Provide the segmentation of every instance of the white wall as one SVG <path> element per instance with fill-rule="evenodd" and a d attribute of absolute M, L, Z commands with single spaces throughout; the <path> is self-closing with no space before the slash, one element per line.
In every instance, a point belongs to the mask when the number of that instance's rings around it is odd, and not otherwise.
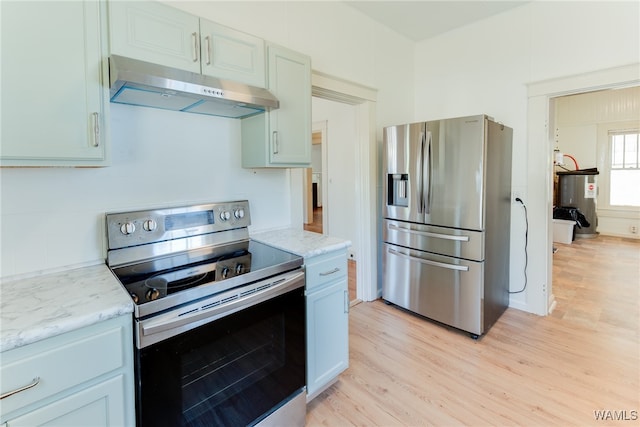
<path fill-rule="evenodd" d="M 533 2 L 418 44 L 415 53 L 416 70 L 415 119 L 463 116 L 469 114 L 486 113 L 514 129 L 513 176 L 512 185 L 529 207 L 529 254 L 528 287 L 526 292 L 512 296 L 511 306 L 542 314 L 539 302 L 546 306 L 547 278 L 547 253 L 550 249 L 547 230 L 549 203 L 544 198 L 547 182 L 547 162 L 551 155 L 530 156 L 540 141 L 528 140 L 528 108 L 527 85 L 532 82 L 604 69 L 639 62 L 640 36 L 638 31 L 639 2 Z M 511 290 L 518 290 L 524 285 L 524 222 L 522 209 L 514 204 L 511 234 Z"/>
<path fill-rule="evenodd" d="M 250 199 L 253 227 L 259 229 L 288 225 L 288 217 L 276 215 L 288 201 L 287 170 L 245 170 L 240 167 L 239 121 L 199 115 L 111 104 L 112 167 L 93 169 L 55 168 L 20 169 L 1 169 L 2 245 L 2 277 L 95 262 L 104 259 L 104 212 L 160 206 L 174 206 L 185 203 Z"/>
<path fill-rule="evenodd" d="M 238 198 L 250 199 L 254 231 L 297 224 L 297 218 L 292 218 L 290 173 L 285 170 L 245 170 L 240 167 L 239 124 L 233 120 L 111 104 L 112 124 L 113 166 L 100 169 L 1 169 L 0 230 L 0 277 L 28 274 L 100 262 L 104 259 L 104 212 L 205 201 L 221 201 Z M 194 2 L 178 1 L 168 3 L 211 20 L 258 36 L 311 56 L 313 69 L 379 89 L 378 130 L 382 125 L 409 119 L 412 112 L 413 44 L 340 2 Z"/>

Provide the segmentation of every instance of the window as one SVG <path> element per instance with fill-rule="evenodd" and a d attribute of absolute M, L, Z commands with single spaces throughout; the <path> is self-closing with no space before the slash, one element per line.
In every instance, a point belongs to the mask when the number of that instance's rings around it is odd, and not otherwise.
<path fill-rule="evenodd" d="M 633 130 L 631 131 L 619 131 L 609 132 L 610 176 L 609 206 L 640 206 L 640 158 L 640 130 Z"/>

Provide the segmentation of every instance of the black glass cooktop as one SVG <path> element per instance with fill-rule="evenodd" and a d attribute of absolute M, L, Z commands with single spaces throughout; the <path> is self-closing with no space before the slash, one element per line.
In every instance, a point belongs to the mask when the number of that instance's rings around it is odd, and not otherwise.
<path fill-rule="evenodd" d="M 185 290 L 222 281 L 252 272 L 250 281 L 268 277 L 273 269 L 281 265 L 297 261 L 302 265 L 302 257 L 253 241 L 244 241 L 216 247 L 203 248 L 113 269 L 114 273 L 129 293 L 135 303 L 139 305 L 158 300 Z"/>

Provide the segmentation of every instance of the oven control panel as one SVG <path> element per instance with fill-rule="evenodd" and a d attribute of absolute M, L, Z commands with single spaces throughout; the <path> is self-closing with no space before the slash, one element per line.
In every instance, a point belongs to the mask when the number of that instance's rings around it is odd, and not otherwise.
<path fill-rule="evenodd" d="M 240 228 L 245 228 L 250 225 L 249 204 L 246 200 L 231 202 L 203 204 L 199 205 L 170 208 L 111 213 L 106 214 L 106 224 L 108 245 L 110 250 L 123 248 L 187 237 L 191 237 Z"/>

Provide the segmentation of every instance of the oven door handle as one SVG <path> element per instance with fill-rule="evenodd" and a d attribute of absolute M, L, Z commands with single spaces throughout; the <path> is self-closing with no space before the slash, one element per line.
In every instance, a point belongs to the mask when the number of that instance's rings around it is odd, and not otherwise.
<path fill-rule="evenodd" d="M 222 298 L 221 303 L 211 307 L 211 301 L 207 299 L 195 304 L 186 307 L 178 312 L 173 312 L 158 316 L 152 319 L 139 321 L 138 349 L 146 346 L 226 316 L 300 287 L 304 287 L 304 271 L 295 271 L 253 284 L 248 287 L 237 288 L 216 296 L 217 301 Z M 243 296 L 244 288 L 253 290 Z M 228 303 L 223 299 L 228 295 Z"/>

